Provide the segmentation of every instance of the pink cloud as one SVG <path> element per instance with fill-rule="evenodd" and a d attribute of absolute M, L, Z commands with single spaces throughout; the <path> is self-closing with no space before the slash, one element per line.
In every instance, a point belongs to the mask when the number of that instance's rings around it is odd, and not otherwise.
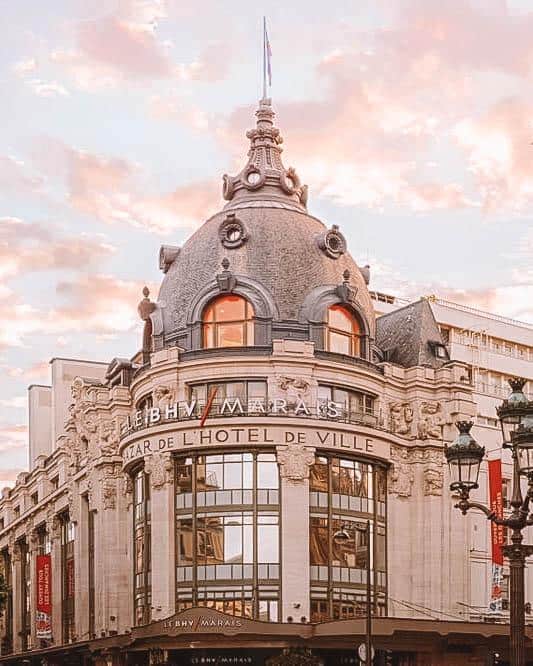
<path fill-rule="evenodd" d="M 0 452 L 9 451 L 26 447 L 27 446 L 28 426 L 25 424 L 13 424 L 0 424 Z"/>
<path fill-rule="evenodd" d="M 533 162 L 532 158 L 533 118 L 533 105 L 514 98 L 498 102 L 481 117 L 466 119 L 456 125 L 455 136 L 458 145 L 464 150 L 469 167 L 482 197 L 485 208 L 491 210 L 506 208 L 521 209 L 530 205 L 533 201 Z"/>
<path fill-rule="evenodd" d="M 93 238 L 86 234 L 65 237 L 38 223 L 28 223 L 16 218 L 0 218 L 0 279 L 10 279 L 23 272 L 69 269 L 78 271 L 81 267 L 85 268 L 89 267 L 102 258 L 114 252 L 114 247 L 100 240 Z"/>
<path fill-rule="evenodd" d="M 24 162 L 12 156 L 6 155 L 0 155 L 0 189 L 4 192 L 13 191 L 17 192 L 30 193 L 38 191 L 43 186 L 43 180 L 41 177 L 32 175 Z"/>

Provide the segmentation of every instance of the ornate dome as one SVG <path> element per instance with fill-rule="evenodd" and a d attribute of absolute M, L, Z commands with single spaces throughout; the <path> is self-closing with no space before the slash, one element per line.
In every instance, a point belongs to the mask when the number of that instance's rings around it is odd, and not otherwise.
<path fill-rule="evenodd" d="M 286 169 L 281 162 L 281 137 L 278 129 L 273 126 L 274 115 L 269 100 L 262 100 L 257 113 L 257 127 L 246 134 L 251 142 L 247 164 L 236 177 L 224 176 L 223 195 L 228 202 L 224 209 L 205 222 L 186 242 L 182 248 L 162 246 L 160 256 L 160 265 L 165 274 L 158 298 L 158 308 L 153 316 L 156 347 L 176 343 L 187 349 L 196 348 L 186 330 L 198 323 L 198 303 L 203 304 L 218 291 L 240 291 L 247 296 L 253 291 L 264 305 L 255 311 L 258 318 L 271 319 L 272 338 L 313 339 L 309 332 L 310 324 L 323 323 L 325 313 L 320 311 L 321 303 L 346 302 L 358 312 L 365 325 L 369 342 L 375 338 L 375 316 L 366 283 L 367 275 L 362 273 L 346 249 L 346 241 L 336 226 L 329 229 L 319 220 L 306 212 L 307 186 L 302 185 L 293 168 Z"/>

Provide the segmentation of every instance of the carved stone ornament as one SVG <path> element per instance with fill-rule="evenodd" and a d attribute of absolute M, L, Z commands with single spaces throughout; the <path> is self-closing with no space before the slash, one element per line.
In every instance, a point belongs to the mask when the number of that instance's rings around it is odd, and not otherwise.
<path fill-rule="evenodd" d="M 408 439 L 414 439 L 413 425 L 414 417 L 414 410 L 410 402 L 395 402 L 390 404 L 390 428 L 392 432 Z"/>
<path fill-rule="evenodd" d="M 117 492 L 117 487 L 118 481 L 122 473 L 120 464 L 113 464 L 104 466 L 100 480 L 101 500 L 103 508 L 107 510 L 116 508 Z"/>
<path fill-rule="evenodd" d="M 129 508 L 133 503 L 133 480 L 129 474 L 125 473 L 123 476 L 122 489 L 123 494 L 126 500 L 126 507 Z"/>
<path fill-rule="evenodd" d="M 77 524 L 79 517 L 79 496 L 74 492 L 71 487 L 68 491 L 68 495 L 69 517 L 70 521 Z"/>
<path fill-rule="evenodd" d="M 57 514 L 54 513 L 53 510 L 47 512 L 46 522 L 46 526 L 47 532 L 51 540 L 55 540 L 60 538 L 61 530 L 61 522 Z"/>
<path fill-rule="evenodd" d="M 153 403 L 154 407 L 158 407 L 161 413 L 164 413 L 166 409 L 170 407 L 176 403 L 177 386 L 159 385 L 153 390 Z"/>
<path fill-rule="evenodd" d="M 302 483 L 309 478 L 309 468 L 314 463 L 315 457 L 314 449 L 300 445 L 290 445 L 277 448 L 277 458 L 280 468 L 280 477 L 296 485 Z"/>
<path fill-rule="evenodd" d="M 245 227 L 241 220 L 236 217 L 235 213 L 229 213 L 219 227 L 219 237 L 223 246 L 229 249 L 234 249 L 243 245 L 247 239 L 247 235 Z"/>
<path fill-rule="evenodd" d="M 231 293 L 235 288 L 237 284 L 237 279 L 229 269 L 230 264 L 228 258 L 223 258 L 222 265 L 223 271 L 216 276 L 217 283 L 219 288 L 220 292 L 227 293 Z"/>
<path fill-rule="evenodd" d="M 101 481 L 101 493 L 102 505 L 104 510 L 115 509 L 116 505 L 117 492 L 116 481 L 113 477 L 105 477 Z"/>
<path fill-rule="evenodd" d="M 308 379 L 301 377 L 293 377 L 281 375 L 276 377 L 277 391 L 277 397 L 284 399 L 289 407 L 295 407 L 300 401 L 308 401 L 310 398 L 311 383 Z"/>
<path fill-rule="evenodd" d="M 145 472 L 150 475 L 151 483 L 152 488 L 158 489 L 171 482 L 173 477 L 173 462 L 171 454 L 167 452 L 156 452 L 146 458 L 145 459 Z"/>
<path fill-rule="evenodd" d="M 350 284 L 350 275 L 351 275 L 349 270 L 345 270 L 343 274 L 344 282 L 336 287 L 336 294 L 340 299 L 342 303 L 355 304 L 358 289 Z"/>
<path fill-rule="evenodd" d="M 443 472 L 442 465 L 439 469 L 435 464 L 429 464 L 424 470 L 424 495 L 429 496 L 441 496 L 443 488 Z"/>
<path fill-rule="evenodd" d="M 400 497 L 410 497 L 412 493 L 412 488 L 415 478 L 414 469 L 410 460 L 408 448 L 400 447 L 392 447 L 391 452 L 394 462 L 390 472 L 390 492 Z"/>
<path fill-rule="evenodd" d="M 108 456 L 117 455 L 119 443 L 119 429 L 116 420 L 102 420 L 99 429 L 100 430 L 99 437 L 99 447 L 101 455 Z"/>
<path fill-rule="evenodd" d="M 325 232 L 318 237 L 318 244 L 321 250 L 330 258 L 337 259 L 346 252 L 347 247 L 346 240 L 342 233 L 339 231 L 339 227 L 337 225 L 333 225 L 331 229 Z"/>
<path fill-rule="evenodd" d="M 419 409 L 417 428 L 418 438 L 423 440 L 432 439 L 442 440 L 442 431 L 445 420 L 444 421 L 442 406 L 440 402 L 421 402 Z"/>

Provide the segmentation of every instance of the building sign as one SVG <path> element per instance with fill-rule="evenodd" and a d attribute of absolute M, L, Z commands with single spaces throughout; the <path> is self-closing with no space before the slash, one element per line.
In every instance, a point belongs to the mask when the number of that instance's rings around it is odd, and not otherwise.
<path fill-rule="evenodd" d="M 37 574 L 36 579 L 36 592 L 37 596 L 36 607 L 36 637 L 39 639 L 52 639 L 51 615 L 52 611 L 51 586 L 51 554 L 38 555 L 36 559 Z"/>
<path fill-rule="evenodd" d="M 126 445 L 122 450 L 123 461 L 125 465 L 150 454 L 194 448 L 239 445 L 291 446 L 295 445 L 342 450 L 388 459 L 390 458 L 390 443 L 369 436 L 365 433 L 360 433 L 349 430 L 305 427 L 301 428 L 274 426 L 260 426 L 254 427 L 233 425 L 226 427 L 192 428 L 183 428 L 145 437 L 140 437 L 133 442 Z"/>
<path fill-rule="evenodd" d="M 505 527 L 491 522 L 491 543 L 492 561 L 491 584 L 491 598 L 489 604 L 489 613 L 500 613 L 502 610 L 502 600 L 503 558 L 502 547 L 505 543 Z M 489 494 L 490 508 L 498 518 L 503 518 L 502 476 L 501 465 L 501 460 L 488 460 L 489 478 Z"/>
<path fill-rule="evenodd" d="M 349 414 L 343 404 L 331 401 L 320 401 L 316 404 L 312 404 L 301 399 L 291 402 L 284 399 L 275 399 L 268 401 L 258 398 L 244 402 L 237 398 L 226 398 L 222 403 L 214 405 L 212 399 L 205 405 L 195 399 L 188 402 L 183 401 L 174 403 L 163 408 L 157 406 L 133 413 L 121 424 L 121 438 L 125 437 L 132 432 L 164 423 L 196 420 L 200 418 L 202 425 L 207 418 L 230 417 L 262 417 L 260 416 L 314 418 L 331 421 L 365 423 L 371 426 L 377 425 L 377 419 L 373 414 L 361 413 Z"/>

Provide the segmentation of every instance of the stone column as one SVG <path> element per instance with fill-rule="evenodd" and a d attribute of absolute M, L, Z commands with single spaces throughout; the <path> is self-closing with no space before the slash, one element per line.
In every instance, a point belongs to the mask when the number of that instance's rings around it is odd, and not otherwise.
<path fill-rule="evenodd" d="M 55 515 L 49 514 L 47 520 L 46 528 L 50 538 L 51 548 L 52 608 L 52 643 L 56 645 L 63 643 L 62 630 L 62 574 L 61 551 L 61 527 L 59 518 Z"/>
<path fill-rule="evenodd" d="M 18 544 L 14 543 L 10 548 L 12 559 L 12 585 L 13 607 L 13 651 L 16 653 L 22 651 L 22 639 L 20 633 L 22 628 L 21 617 L 22 610 L 21 605 L 22 598 L 21 591 L 21 561 L 22 555 L 21 550 Z"/>
<path fill-rule="evenodd" d="M 38 535 L 35 530 L 31 530 L 28 535 L 29 557 L 29 572 L 31 584 L 30 587 L 31 591 L 30 606 L 31 610 L 30 615 L 30 633 L 28 638 L 29 644 L 34 649 L 39 647 L 37 638 L 36 637 L 36 611 L 37 589 L 37 584 L 36 565 L 38 550 Z"/>
<path fill-rule="evenodd" d="M 282 600 L 280 621 L 286 622 L 289 616 L 299 623 L 301 617 L 310 618 L 310 568 L 309 545 L 309 468 L 314 462 L 314 448 L 295 444 L 277 447 L 277 459 L 280 467 L 281 487 L 281 551 L 282 555 L 281 568 L 281 594 Z"/>
<path fill-rule="evenodd" d="M 100 494 L 95 521 L 95 629 L 97 636 L 117 632 L 120 620 L 119 613 L 123 596 L 131 592 L 132 564 L 127 559 L 127 543 L 124 531 L 124 519 L 126 500 L 122 491 L 122 476 L 120 463 L 104 464 L 99 470 L 99 478 Z M 130 617 L 128 627 L 133 623 Z"/>
<path fill-rule="evenodd" d="M 151 558 L 152 620 L 156 621 L 172 615 L 175 610 L 175 547 L 173 461 L 169 453 L 162 453 L 156 452 L 145 459 L 145 470 L 150 478 L 151 504 Z"/>

